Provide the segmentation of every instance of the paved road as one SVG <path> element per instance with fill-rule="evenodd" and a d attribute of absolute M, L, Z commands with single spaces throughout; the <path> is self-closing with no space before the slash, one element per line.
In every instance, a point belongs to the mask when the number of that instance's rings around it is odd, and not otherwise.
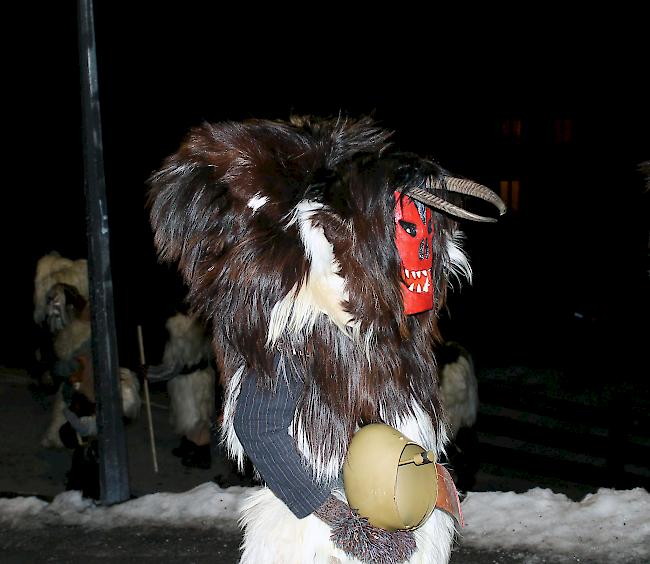
<path fill-rule="evenodd" d="M 49 526 L 41 529 L 4 529 L 0 538 L 0 560 L 5 564 L 46 563 L 69 564 L 140 564 L 176 562 L 191 564 L 237 564 L 239 556 L 240 533 L 236 531 L 189 529 L 138 528 L 98 530 L 91 531 L 75 526 Z M 581 560 L 571 557 L 557 557 L 520 551 L 478 550 L 460 546 L 452 555 L 451 564 L 564 564 Z M 590 564 L 600 564 L 591 560 Z"/>

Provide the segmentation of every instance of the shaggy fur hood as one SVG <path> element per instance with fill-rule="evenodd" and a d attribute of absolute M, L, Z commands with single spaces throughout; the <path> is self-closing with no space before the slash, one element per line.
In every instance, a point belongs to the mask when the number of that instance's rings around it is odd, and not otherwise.
<path fill-rule="evenodd" d="M 229 394 L 237 395 L 237 380 L 245 369 L 259 373 L 260 385 L 272 387 L 278 376 L 272 367 L 278 353 L 305 382 L 293 429 L 314 461 L 340 461 L 358 424 L 382 421 L 395 426 L 406 418 L 429 416 L 439 448 L 445 436 L 440 417 L 441 407 L 434 350 L 439 338 L 437 314 L 445 299 L 449 274 L 455 269 L 468 273 L 470 268 L 461 250 L 455 221 L 434 210 L 432 282 L 435 288 L 435 311 L 405 316 L 401 294 L 400 260 L 395 244 L 394 191 L 422 187 L 433 180 L 443 182 L 448 173 L 432 161 L 392 150 L 388 141 L 390 134 L 369 120 L 316 120 L 298 117 L 287 123 L 257 120 L 241 123 L 206 124 L 193 130 L 180 148 L 150 179 L 151 220 L 161 260 L 177 262 L 189 289 L 189 299 L 195 311 L 211 320 L 215 350 Z"/>
<path fill-rule="evenodd" d="M 56 284 L 61 283 L 75 287 L 80 294 L 87 300 L 89 296 L 87 265 L 86 259 L 72 260 L 61 256 L 55 251 L 40 258 L 37 263 L 34 281 L 34 321 L 38 324 L 42 323 L 46 314 L 46 300 L 48 291 Z"/>

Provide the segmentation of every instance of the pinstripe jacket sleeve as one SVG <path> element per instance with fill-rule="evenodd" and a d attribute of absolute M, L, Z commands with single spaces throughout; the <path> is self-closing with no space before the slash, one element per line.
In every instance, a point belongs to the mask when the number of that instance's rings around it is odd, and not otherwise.
<path fill-rule="evenodd" d="M 256 385 L 257 379 L 255 373 L 249 372 L 243 379 L 234 420 L 235 431 L 246 453 L 268 486 L 278 498 L 282 500 L 298 519 L 305 517 L 320 507 L 331 493 L 329 489 L 314 482 L 312 475 L 289 432 L 289 428 L 293 419 L 302 384 L 296 377 L 287 371 L 285 376 L 279 375 L 276 391 L 261 389 Z"/>

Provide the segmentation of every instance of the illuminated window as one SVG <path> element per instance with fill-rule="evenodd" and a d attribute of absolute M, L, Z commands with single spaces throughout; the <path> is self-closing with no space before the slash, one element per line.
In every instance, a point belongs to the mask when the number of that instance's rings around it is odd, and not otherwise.
<path fill-rule="evenodd" d="M 519 207 L 520 181 L 518 180 L 502 180 L 499 185 L 500 187 L 500 196 L 510 211 L 517 211 Z"/>
<path fill-rule="evenodd" d="M 521 140 L 522 130 L 522 119 L 511 119 L 509 118 L 501 120 L 500 126 L 502 139 L 507 140 L 519 144 Z"/>
<path fill-rule="evenodd" d="M 556 119 L 554 122 L 554 126 L 555 144 L 568 144 L 572 141 L 573 137 L 573 120 L 569 119 Z"/>

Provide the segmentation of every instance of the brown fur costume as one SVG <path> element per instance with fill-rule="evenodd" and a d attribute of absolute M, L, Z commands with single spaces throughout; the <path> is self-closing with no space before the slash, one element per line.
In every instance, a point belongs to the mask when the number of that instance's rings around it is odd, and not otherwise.
<path fill-rule="evenodd" d="M 190 304 L 202 315 L 212 320 L 215 351 L 226 390 L 224 439 L 232 455 L 242 460 L 243 452 L 231 425 L 243 372 L 250 369 L 259 374 L 259 385 L 272 389 L 277 377 L 272 364 L 278 354 L 305 378 L 291 432 L 310 465 L 315 480 L 335 487 L 351 436 L 361 425 L 382 420 L 439 454 L 446 440 L 433 346 L 439 339 L 437 314 L 446 297 L 448 275 L 454 270 L 470 275 L 469 264 L 459 248 L 456 222 L 447 215 L 434 212 L 433 264 L 431 277 L 435 292 L 434 311 L 405 316 L 401 292 L 400 259 L 395 246 L 394 192 L 444 184 L 449 174 L 432 161 L 391 150 L 388 133 L 368 119 L 355 120 L 294 118 L 289 123 L 255 120 L 242 123 L 206 124 L 193 130 L 182 145 L 151 178 L 151 219 L 161 260 L 177 261 L 190 290 Z M 262 557 L 255 545 L 264 545 L 265 555 L 260 562 L 328 561 L 330 557 L 353 563 L 329 544 L 327 527 L 312 515 L 294 523 L 266 490 L 250 500 L 243 518 L 247 531 L 243 561 L 250 562 Z M 416 534 L 419 549 L 409 562 L 443 562 L 448 559 L 454 525 L 450 518 L 437 512 Z M 287 535 L 290 540 L 288 549 L 280 546 Z"/>

